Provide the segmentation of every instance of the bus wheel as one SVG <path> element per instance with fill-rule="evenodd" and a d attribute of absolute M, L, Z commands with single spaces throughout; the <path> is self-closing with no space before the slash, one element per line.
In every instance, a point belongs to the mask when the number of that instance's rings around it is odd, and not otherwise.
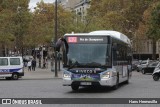
<path fill-rule="evenodd" d="M 13 81 L 14 80 L 18 80 L 19 76 L 18 73 L 13 73 L 12 76 Z"/>
<path fill-rule="evenodd" d="M 116 83 L 113 87 L 114 90 L 118 89 L 119 85 L 119 74 L 116 75 L 118 75 L 116 81 Z"/>
<path fill-rule="evenodd" d="M 153 77 L 154 81 L 158 81 L 159 79 L 159 75 L 158 74 L 154 74 Z"/>
<path fill-rule="evenodd" d="M 71 85 L 71 87 L 73 91 L 77 91 L 79 89 L 79 85 Z"/>

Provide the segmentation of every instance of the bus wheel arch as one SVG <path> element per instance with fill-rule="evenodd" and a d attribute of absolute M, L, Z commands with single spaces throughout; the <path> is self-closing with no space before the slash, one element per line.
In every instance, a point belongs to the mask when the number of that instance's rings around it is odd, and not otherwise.
<path fill-rule="evenodd" d="M 19 74 L 17 73 L 13 73 L 12 76 L 13 81 L 14 80 L 18 80 L 19 78 Z"/>
<path fill-rule="evenodd" d="M 73 91 L 77 91 L 79 89 L 79 85 L 73 85 L 72 83 L 71 87 Z"/>

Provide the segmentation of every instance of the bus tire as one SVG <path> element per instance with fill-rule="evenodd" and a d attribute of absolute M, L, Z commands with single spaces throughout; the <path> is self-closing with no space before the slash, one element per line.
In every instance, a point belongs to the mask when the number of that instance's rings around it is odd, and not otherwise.
<path fill-rule="evenodd" d="M 116 83 L 113 87 L 114 90 L 118 89 L 119 85 L 119 74 L 117 74 L 117 76 Z"/>
<path fill-rule="evenodd" d="M 158 74 L 154 74 L 153 76 L 153 80 L 156 81 L 158 81 L 160 77 L 159 76 Z"/>
<path fill-rule="evenodd" d="M 79 85 L 71 85 L 71 87 L 73 91 L 77 91 L 79 89 Z"/>
<path fill-rule="evenodd" d="M 18 80 L 19 78 L 19 77 L 18 73 L 13 73 L 12 76 L 13 81 L 14 80 Z"/>

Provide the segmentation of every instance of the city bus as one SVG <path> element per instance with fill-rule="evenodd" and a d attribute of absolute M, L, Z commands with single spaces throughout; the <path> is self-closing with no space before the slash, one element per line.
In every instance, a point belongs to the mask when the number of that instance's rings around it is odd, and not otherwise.
<path fill-rule="evenodd" d="M 131 67 L 132 57 L 131 42 L 129 38 L 123 34 L 119 32 L 115 31 L 110 31 L 104 30 L 106 31 L 94 31 L 89 33 L 65 34 L 63 38 L 59 39 L 57 43 L 57 51 L 58 51 L 60 47 L 60 43 L 64 43 L 61 45 L 63 52 L 63 86 L 71 86 L 72 90 L 78 90 L 80 86 L 106 86 L 113 87 L 113 89 L 117 89 L 119 84 L 120 83 L 124 82 L 129 83 L 129 80 L 131 76 Z"/>

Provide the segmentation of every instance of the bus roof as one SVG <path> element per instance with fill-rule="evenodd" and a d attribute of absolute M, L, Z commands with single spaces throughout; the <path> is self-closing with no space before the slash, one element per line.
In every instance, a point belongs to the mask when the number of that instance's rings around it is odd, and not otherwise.
<path fill-rule="evenodd" d="M 125 35 L 117 31 L 103 30 L 99 30 L 101 31 L 95 31 L 88 33 L 74 33 L 76 34 L 73 33 L 69 34 L 65 34 L 65 36 L 92 36 L 90 35 L 94 36 L 95 35 L 96 36 L 101 35 L 106 36 L 110 36 L 114 38 L 116 38 L 126 43 L 131 45 L 131 42 L 129 38 Z"/>

